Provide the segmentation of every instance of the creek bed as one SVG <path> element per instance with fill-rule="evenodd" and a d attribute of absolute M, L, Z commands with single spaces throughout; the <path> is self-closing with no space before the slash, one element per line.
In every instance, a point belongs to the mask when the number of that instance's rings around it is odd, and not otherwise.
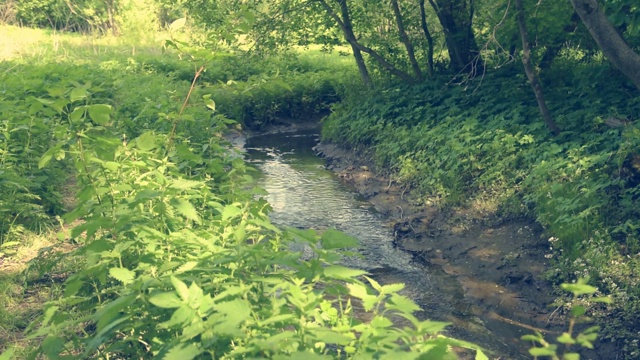
<path fill-rule="evenodd" d="M 525 344 L 514 342 L 509 325 L 500 330 L 500 334 L 492 333 L 483 326 L 485 320 L 469 314 L 468 310 L 473 304 L 466 302 L 462 289 L 454 277 L 444 273 L 441 268 L 428 266 L 418 261 L 411 254 L 393 246 L 393 234 L 384 217 L 377 213 L 369 203 L 352 188 L 340 181 L 333 172 L 325 169 L 323 160 L 315 155 L 312 148 L 319 142 L 318 130 L 313 128 L 284 132 L 277 132 L 252 136 L 247 139 L 245 146 L 247 160 L 260 170 L 258 185 L 267 191 L 266 199 L 274 209 L 270 215 L 273 222 L 282 226 L 320 229 L 335 228 L 359 239 L 360 245 L 358 252 L 363 256 L 344 258 L 343 265 L 366 270 L 378 281 L 384 284 L 401 282 L 406 284 L 403 294 L 412 298 L 423 310 L 418 318 L 453 322 L 454 326 L 448 329 L 450 335 L 475 342 L 498 355 L 508 358 L 526 358 L 522 353 Z"/>

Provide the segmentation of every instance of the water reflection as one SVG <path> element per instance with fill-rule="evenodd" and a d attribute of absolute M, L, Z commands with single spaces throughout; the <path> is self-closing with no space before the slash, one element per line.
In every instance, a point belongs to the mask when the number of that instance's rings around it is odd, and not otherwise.
<path fill-rule="evenodd" d="M 248 160 L 262 171 L 258 185 L 268 191 L 266 198 L 273 208 L 271 215 L 273 223 L 283 226 L 320 229 L 335 228 L 359 239 L 361 246 L 358 252 L 363 256 L 344 259 L 345 265 L 367 270 L 381 283 L 404 283 L 408 285 L 403 293 L 412 298 L 425 310 L 420 317 L 436 320 L 449 320 L 469 324 L 482 329 L 480 334 L 475 330 L 472 334 L 465 330 L 465 326 L 451 328 L 452 334 L 481 343 L 502 353 L 510 353 L 510 358 L 518 357 L 517 351 L 506 346 L 480 326 L 472 323 L 479 320 L 465 314 L 471 305 L 465 302 L 461 288 L 456 281 L 438 269 L 432 269 L 414 261 L 410 254 L 393 247 L 393 234 L 382 218 L 370 209 L 370 204 L 360 199 L 355 191 L 340 182 L 332 172 L 324 169 L 324 161 L 314 155 L 312 148 L 318 141 L 317 130 L 309 130 L 293 133 L 279 133 L 248 138 L 246 145 Z"/>

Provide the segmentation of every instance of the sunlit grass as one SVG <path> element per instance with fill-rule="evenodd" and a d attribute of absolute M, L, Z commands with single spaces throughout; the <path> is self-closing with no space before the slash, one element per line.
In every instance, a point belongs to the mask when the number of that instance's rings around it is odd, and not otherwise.
<path fill-rule="evenodd" d="M 169 36 L 160 32 L 154 39 L 142 38 L 137 41 L 122 37 L 110 36 L 99 36 L 58 32 L 50 30 L 35 29 L 4 25 L 0 25 L 0 61 L 43 61 L 50 62 L 52 59 L 59 62 L 66 61 L 79 61 L 89 58 L 117 56 L 133 56 L 138 53 L 153 54 L 161 54 L 163 40 Z"/>
<path fill-rule="evenodd" d="M 14 358 L 23 358 L 24 353 L 29 345 L 29 340 L 25 339 L 25 329 L 32 324 L 41 313 L 45 303 L 58 297 L 61 293 L 61 282 L 36 280 L 27 272 L 30 262 L 39 256 L 42 252 L 61 251 L 66 251 L 70 248 L 70 244 L 58 240 L 56 231 L 51 230 L 42 234 L 27 232 L 23 233 L 20 238 L 20 245 L 13 254 L 0 257 L 0 354 L 4 351 L 9 344 L 15 348 Z"/>

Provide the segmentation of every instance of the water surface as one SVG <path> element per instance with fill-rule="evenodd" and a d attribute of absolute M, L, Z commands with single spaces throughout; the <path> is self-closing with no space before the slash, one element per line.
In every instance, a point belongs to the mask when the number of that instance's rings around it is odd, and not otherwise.
<path fill-rule="evenodd" d="M 271 215 L 273 223 L 283 226 L 320 229 L 335 228 L 359 239 L 361 246 L 358 251 L 363 256 L 346 258 L 344 265 L 369 271 L 381 283 L 401 282 L 407 284 L 403 294 L 412 298 L 424 310 L 419 314 L 420 318 L 455 322 L 457 326 L 450 328 L 451 334 L 480 344 L 510 358 L 519 357 L 518 347 L 506 344 L 506 340 L 496 336 L 484 328 L 481 320 L 466 313 L 472 304 L 466 303 L 461 288 L 455 279 L 436 267 L 428 267 L 415 260 L 411 254 L 394 247 L 392 230 L 383 217 L 375 212 L 372 205 L 358 195 L 356 191 L 340 181 L 333 172 L 325 169 L 323 160 L 316 156 L 311 148 L 317 144 L 319 137 L 317 129 L 309 129 L 290 132 L 268 134 L 250 137 L 246 143 L 247 159 L 262 172 L 257 184 L 268 192 L 266 198 L 273 208 Z"/>

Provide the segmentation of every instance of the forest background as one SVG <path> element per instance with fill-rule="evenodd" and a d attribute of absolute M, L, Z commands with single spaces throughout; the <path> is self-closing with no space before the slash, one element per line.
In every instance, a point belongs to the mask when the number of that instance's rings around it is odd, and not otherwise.
<path fill-rule="evenodd" d="M 198 1 L 26 0 L 0 2 L 0 22 L 49 30 L 49 35 L 33 30 L 33 42 L 26 42 L 25 29 L 5 27 L 2 68 L 0 229 L 3 256 L 13 256 L 28 247 L 26 239 L 65 223 L 59 239 L 75 243 L 82 233 L 92 243 L 69 252 L 47 249 L 29 267 L 51 277 L 59 276 L 56 292 L 47 287 L 47 305 L 34 337 L 49 334 L 36 350 L 51 357 L 80 350 L 92 355 L 94 352 L 125 351 L 145 353 L 152 344 L 130 345 L 135 336 L 164 333 L 156 354 L 181 353 L 202 354 L 204 349 L 185 344 L 196 335 L 211 340 L 206 351 L 292 352 L 297 345 L 256 344 L 242 348 L 219 339 L 237 339 L 231 329 L 248 318 L 231 318 L 231 311 L 268 303 L 274 308 L 268 317 L 254 323 L 263 331 L 270 321 L 299 329 L 299 317 L 278 312 L 275 290 L 319 304 L 312 285 L 303 295 L 294 293 L 297 280 L 290 274 L 273 274 L 275 262 L 294 267 L 292 259 L 256 259 L 266 249 L 216 253 L 232 242 L 239 248 L 250 239 L 258 246 L 286 247 L 286 238 L 325 243 L 317 249 L 319 264 L 306 264 L 305 285 L 318 273 L 350 285 L 335 285 L 337 292 L 365 300 L 370 296 L 356 277 L 362 273 L 333 268 L 333 272 L 321 271 L 320 264 L 333 261 L 329 237 L 319 234 L 282 232 L 267 223 L 264 205 L 250 201 L 243 185 L 248 171 L 240 161 L 229 157 L 219 135 L 232 123 L 258 129 L 283 119 L 331 113 L 323 120 L 323 140 L 368 153 L 383 170 L 426 204 L 446 207 L 477 206 L 502 218 L 532 217 L 546 229 L 553 263 L 546 276 L 557 285 L 588 277 L 598 290 L 579 303 L 601 324 L 600 336 L 617 344 L 626 358 L 636 358 L 640 354 L 640 5 L 627 1 L 352 0 Z M 185 307 L 201 315 L 200 325 L 212 318 L 210 302 L 224 301 L 229 310 L 221 319 L 230 332 L 221 337 L 206 335 L 206 327 L 184 336 Z M 334 330 L 343 319 L 325 305 L 337 342 L 344 350 L 367 337 L 347 335 Z M 223 243 L 204 258 L 191 253 L 205 233 L 218 234 Z M 201 276 L 209 270 L 234 279 L 234 266 L 243 269 L 242 285 L 222 286 Z M 41 314 L 41 309 L 28 309 L 17 315 L 11 311 L 0 312 L 18 330 Z M 389 300 L 401 312 L 398 290 L 378 288 L 377 302 Z M 159 318 L 177 308 L 161 331 L 142 321 L 149 313 Z M 166 36 L 164 55 L 149 45 Z M 80 190 L 73 204 L 65 203 L 65 191 Z M 298 302 L 297 316 L 314 306 Z M 311 343 L 302 330 L 296 344 Z M 144 298 L 144 309 L 130 307 L 133 302 Z M 79 218 L 83 221 L 72 230 L 63 230 Z M 91 341 L 81 342 L 79 333 L 89 333 Z M 111 334 L 121 334 L 113 344 L 105 340 Z M 364 348 L 376 346 L 374 334 Z M 605 294 L 613 304 L 598 303 Z M 290 285 L 275 284 L 272 275 Z M 250 274 L 271 274 L 255 280 Z M 183 100 L 198 99 L 202 107 Z"/>

